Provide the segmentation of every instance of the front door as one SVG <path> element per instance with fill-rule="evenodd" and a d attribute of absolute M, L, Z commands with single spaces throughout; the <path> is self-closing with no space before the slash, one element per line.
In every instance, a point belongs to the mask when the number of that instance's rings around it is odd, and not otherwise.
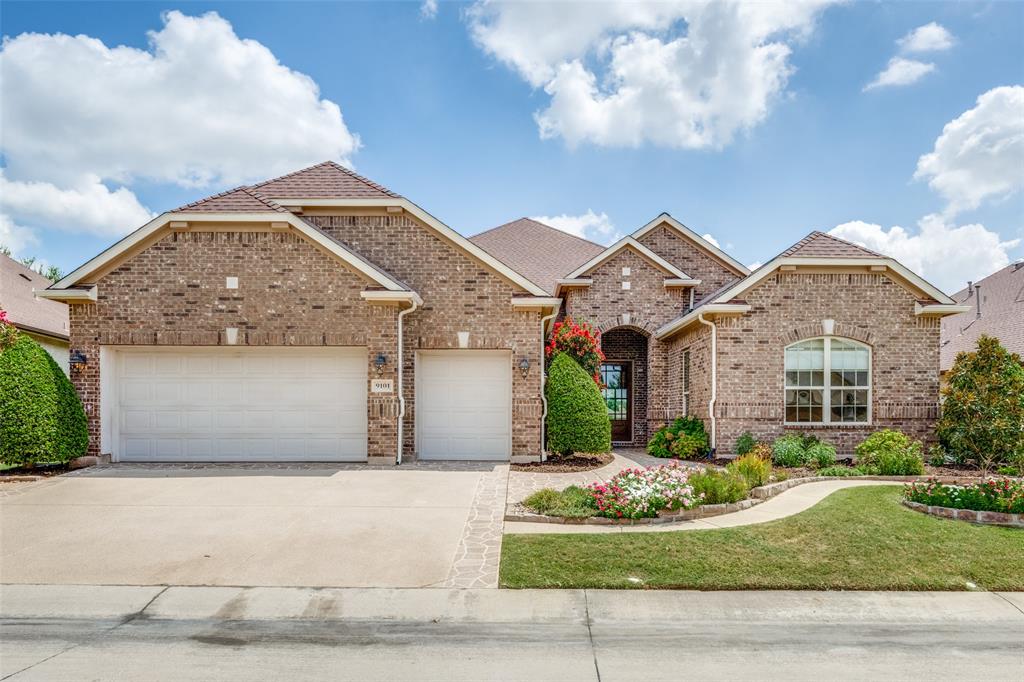
<path fill-rule="evenodd" d="M 630 362 L 608 362 L 601 365 L 602 392 L 608 411 L 611 424 L 611 437 L 613 442 L 629 442 L 633 441 L 632 423 L 631 376 L 633 370 Z"/>

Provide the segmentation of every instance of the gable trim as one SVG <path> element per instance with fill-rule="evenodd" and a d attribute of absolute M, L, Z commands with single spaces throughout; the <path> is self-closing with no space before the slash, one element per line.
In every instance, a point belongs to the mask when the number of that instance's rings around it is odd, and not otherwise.
<path fill-rule="evenodd" d="M 657 329 L 654 333 L 655 339 L 662 340 L 680 331 L 691 324 L 698 321 L 699 315 L 722 314 L 743 314 L 749 312 L 753 306 L 745 303 L 710 303 L 694 309 Z"/>
<path fill-rule="evenodd" d="M 695 284 L 700 282 L 693 279 L 650 249 L 639 242 L 633 236 L 626 236 L 568 275 L 565 279 L 570 280 L 580 278 L 589 271 L 601 265 L 625 248 L 631 248 L 661 269 L 671 275 L 673 279 L 687 281 Z"/>
<path fill-rule="evenodd" d="M 188 212 L 162 214 L 142 227 L 131 233 L 48 288 L 47 291 L 62 291 L 81 283 L 85 277 L 104 267 L 162 229 L 169 226 L 171 222 L 217 222 L 226 223 L 239 222 L 253 223 L 286 222 L 304 236 L 338 258 L 373 282 L 391 291 L 408 291 L 407 287 L 385 275 L 354 253 L 293 214 L 273 212 L 245 213 Z"/>
<path fill-rule="evenodd" d="M 347 199 L 296 199 L 270 198 L 270 200 L 286 207 L 319 207 L 323 208 L 340 207 L 399 207 L 408 212 L 452 244 L 486 265 L 491 269 L 535 296 L 547 297 L 551 295 L 539 286 L 488 253 L 414 203 L 403 197 L 389 198 Z"/>
<path fill-rule="evenodd" d="M 767 263 L 750 276 L 740 281 L 716 297 L 712 302 L 726 302 L 751 289 L 774 272 L 784 266 L 816 266 L 833 267 L 852 266 L 857 267 L 886 266 L 911 285 L 941 304 L 956 304 L 952 299 L 912 271 L 893 259 L 884 257 L 870 258 L 819 258 L 797 257 L 781 257 Z"/>
<path fill-rule="evenodd" d="M 707 252 L 742 276 L 750 275 L 750 270 L 723 251 L 667 213 L 662 213 L 630 236 L 638 240 L 662 224 L 666 224 L 682 236 L 692 242 L 699 248 Z"/>

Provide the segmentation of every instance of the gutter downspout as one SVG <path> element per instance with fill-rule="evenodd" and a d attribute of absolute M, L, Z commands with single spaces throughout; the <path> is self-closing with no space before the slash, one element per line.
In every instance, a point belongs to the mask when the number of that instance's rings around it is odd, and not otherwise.
<path fill-rule="evenodd" d="M 404 393 L 403 374 L 404 361 L 403 342 L 404 337 L 403 330 L 403 317 L 417 309 L 418 305 L 414 298 L 411 307 L 399 311 L 397 318 L 397 332 L 398 336 L 397 349 L 398 353 L 397 384 L 399 404 L 399 411 L 397 429 L 397 450 L 396 465 L 402 464 L 404 445 L 404 419 L 406 408 Z"/>
<path fill-rule="evenodd" d="M 711 331 L 711 396 L 709 402 L 709 414 L 711 427 L 710 432 L 710 441 L 712 456 L 716 449 L 716 424 L 715 407 L 717 395 L 717 328 L 714 322 L 705 319 L 702 312 L 698 316 L 699 322 L 710 327 Z"/>
<path fill-rule="evenodd" d="M 545 393 L 546 376 L 545 367 L 545 330 L 546 322 L 558 316 L 559 308 L 556 308 L 554 312 L 550 315 L 542 317 L 540 323 L 540 339 L 541 343 L 540 362 L 540 394 L 543 406 L 540 428 L 540 462 L 546 461 L 545 435 L 545 428 L 546 418 L 548 411 L 548 405 Z"/>

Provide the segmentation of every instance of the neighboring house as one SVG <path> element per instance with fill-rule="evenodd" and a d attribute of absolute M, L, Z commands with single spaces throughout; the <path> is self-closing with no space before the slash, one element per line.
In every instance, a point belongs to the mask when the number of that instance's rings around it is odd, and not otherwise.
<path fill-rule="evenodd" d="M 0 254 L 0 308 L 8 313 L 8 318 L 16 327 L 39 343 L 67 373 L 69 368 L 69 334 L 68 307 L 65 303 L 35 297 L 33 291 L 44 289 L 51 285 L 51 281 L 30 268 L 4 254 Z"/>
<path fill-rule="evenodd" d="M 845 449 L 871 429 L 891 425 L 925 437 L 932 430 L 938 398 L 938 318 L 963 308 L 891 259 L 816 232 L 753 273 L 665 213 L 608 249 L 523 218 L 467 240 L 408 200 L 330 161 L 274 180 L 225 192 L 161 215 L 56 283 L 42 296 L 71 303 L 71 347 L 85 356 L 71 376 L 89 413 L 92 452 L 125 461 L 316 460 L 392 462 L 413 459 L 538 459 L 543 438 L 543 336 L 552 319 L 566 314 L 593 322 L 604 331 L 606 396 L 618 410 L 613 416 L 616 442 L 641 445 L 655 426 L 683 412 L 704 418 L 721 451 L 729 451 L 742 430 L 769 437 L 789 428 L 815 430 Z"/>
<path fill-rule="evenodd" d="M 971 307 L 965 312 L 943 318 L 941 328 L 941 354 L 940 368 L 943 375 L 951 369 L 958 353 L 975 350 L 977 339 L 983 334 L 997 338 L 1005 348 L 1024 357 L 1024 262 L 1016 262 L 992 274 L 976 283 L 968 282 L 968 287 L 953 295 L 953 300 Z"/>

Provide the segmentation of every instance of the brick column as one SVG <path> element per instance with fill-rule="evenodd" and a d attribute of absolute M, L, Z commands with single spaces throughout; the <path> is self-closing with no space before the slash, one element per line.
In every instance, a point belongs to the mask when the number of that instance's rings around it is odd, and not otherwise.
<path fill-rule="evenodd" d="M 70 331 L 69 347 L 71 351 L 82 351 L 86 357 L 86 363 L 82 365 L 71 365 L 69 369 L 71 381 L 82 402 L 87 418 L 89 441 L 87 455 L 97 456 L 102 454 L 100 446 L 101 442 L 100 361 L 100 349 L 94 323 L 97 307 L 94 303 L 69 305 Z"/>
<path fill-rule="evenodd" d="M 397 304 L 372 304 L 371 326 L 366 330 L 368 373 L 367 394 L 368 462 L 372 464 L 395 464 L 398 444 L 397 428 L 399 411 L 397 365 L 399 361 L 397 342 L 397 315 L 399 308 Z M 390 380 L 392 384 L 392 393 L 373 393 L 371 387 L 375 379 Z M 379 354 L 385 355 L 386 363 L 381 372 L 377 371 L 375 361 Z"/>

